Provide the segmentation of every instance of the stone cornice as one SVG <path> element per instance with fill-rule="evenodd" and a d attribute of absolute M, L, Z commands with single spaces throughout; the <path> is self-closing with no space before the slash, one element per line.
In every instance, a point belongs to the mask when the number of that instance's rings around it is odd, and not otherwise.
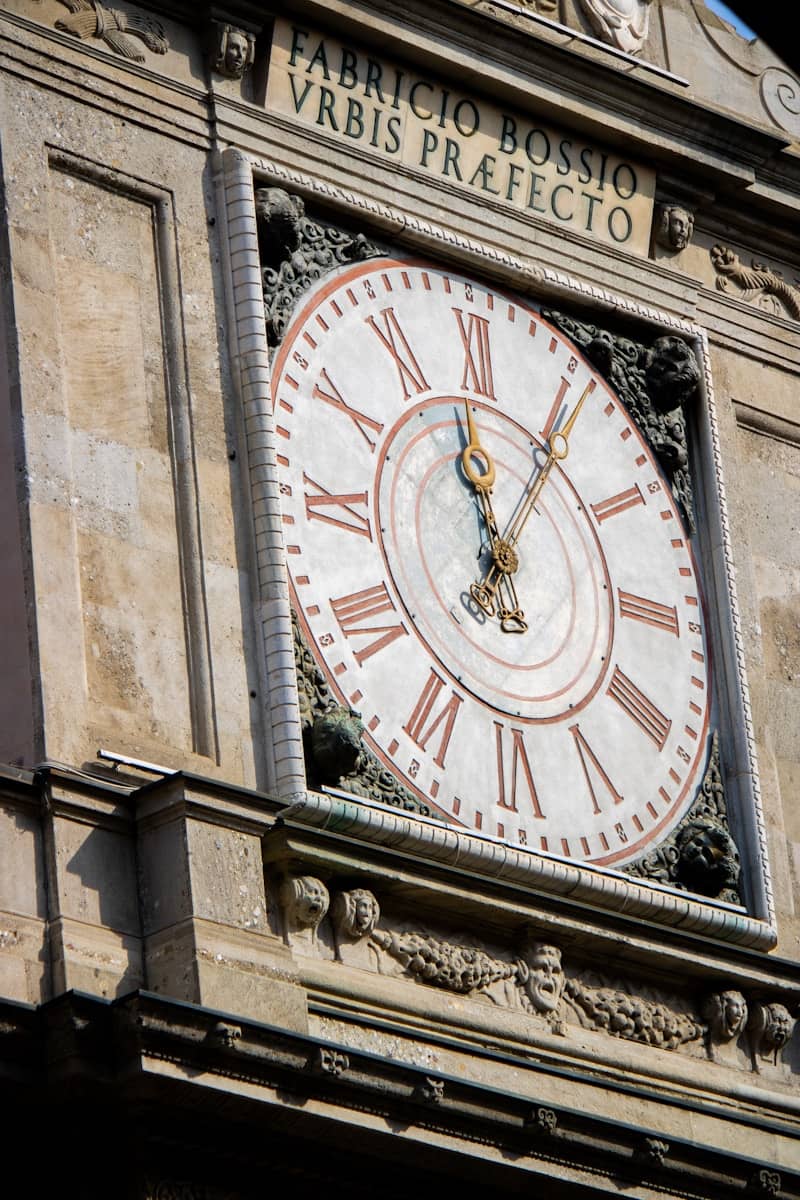
<path fill-rule="evenodd" d="M 690 1141 L 565 1105 L 553 1106 L 507 1090 L 308 1035 L 291 1032 L 141 991 L 110 1002 L 71 992 L 37 1009 L 0 1002 L 0 1028 L 6 1065 L 0 1085 L 23 1090 L 32 1100 L 47 1088 L 68 1086 L 85 1101 L 113 1094 L 128 1105 L 142 1100 L 155 1115 L 180 1093 L 183 1109 L 200 1120 L 212 1094 L 214 1107 L 236 1105 L 244 1120 L 269 1120 L 270 1130 L 313 1137 L 319 1151 L 358 1130 L 359 1151 L 395 1156 L 399 1151 L 395 1123 L 402 1123 L 403 1162 L 416 1144 L 444 1170 L 455 1149 L 489 1166 L 502 1154 L 507 1171 L 534 1184 L 557 1171 L 559 1179 L 589 1180 L 602 1191 L 646 1186 L 650 1194 L 727 1200 L 759 1185 L 761 1172 L 779 1170 L 780 1195 L 786 1200 L 800 1198 L 800 1178 L 790 1165 L 791 1127 L 750 1113 L 740 1118 L 747 1127 L 748 1155 L 704 1145 L 702 1136 Z M 242 1159 L 248 1156 L 246 1139 L 241 1146 Z"/>

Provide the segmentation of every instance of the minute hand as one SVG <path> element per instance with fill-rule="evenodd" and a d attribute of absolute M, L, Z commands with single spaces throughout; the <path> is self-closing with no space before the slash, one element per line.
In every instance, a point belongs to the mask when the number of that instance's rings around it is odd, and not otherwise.
<path fill-rule="evenodd" d="M 562 429 L 551 433 L 549 440 L 547 457 L 536 479 L 525 497 L 521 506 L 505 534 L 505 539 L 512 547 L 516 546 L 529 517 L 556 461 L 561 461 L 567 457 L 569 450 L 569 439 L 576 420 L 587 397 L 594 389 L 594 382 L 590 381 Z"/>

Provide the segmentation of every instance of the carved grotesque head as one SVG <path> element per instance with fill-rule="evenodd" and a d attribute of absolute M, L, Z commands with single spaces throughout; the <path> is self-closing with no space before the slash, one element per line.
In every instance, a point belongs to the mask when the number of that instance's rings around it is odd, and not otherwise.
<path fill-rule="evenodd" d="M 355 889 L 348 892 L 340 893 L 334 900 L 332 915 L 338 933 L 354 939 L 359 939 L 372 933 L 380 916 L 380 910 L 377 899 L 372 892 L 366 889 Z"/>
<path fill-rule="evenodd" d="M 763 1036 L 763 1043 L 770 1049 L 780 1050 L 790 1040 L 794 1026 L 794 1021 L 786 1007 L 779 1003 L 772 1003 L 765 1006 L 765 1022 Z"/>
<path fill-rule="evenodd" d="M 286 880 L 281 889 L 281 899 L 288 922 L 298 928 L 316 928 L 325 916 L 329 906 L 329 892 L 321 880 L 310 876 L 298 876 Z"/>
<path fill-rule="evenodd" d="M 709 1024 L 712 1041 L 721 1042 L 729 1042 L 741 1033 L 747 1021 L 748 1013 L 746 999 L 740 991 L 731 989 L 709 996 L 704 1012 Z"/>
<path fill-rule="evenodd" d="M 659 214 L 659 221 L 656 233 L 656 239 L 662 247 L 677 252 L 685 249 L 691 240 L 694 228 L 694 215 L 683 207 L 676 205 L 662 205 Z"/>
<path fill-rule="evenodd" d="M 678 866 L 678 875 L 682 883 L 691 890 L 707 896 L 719 896 L 725 889 L 735 887 L 739 876 L 739 856 L 733 839 L 719 823 L 710 819 L 699 819 L 690 822 L 682 828 L 675 842 L 679 855 Z"/>
<path fill-rule="evenodd" d="M 697 388 L 700 378 L 700 369 L 691 347 L 679 337 L 669 335 L 656 339 L 649 353 L 646 371 L 646 380 L 648 393 L 655 407 L 663 413 L 671 412 L 691 399 Z"/>
<path fill-rule="evenodd" d="M 311 745 L 315 764 L 323 782 L 334 784 L 352 772 L 363 749 L 361 738 L 365 728 L 358 714 L 347 708 L 335 707 L 316 718 L 311 728 Z"/>
<path fill-rule="evenodd" d="M 252 34 L 238 28 L 225 24 L 216 26 L 217 40 L 214 50 L 213 65 L 215 72 L 232 79 L 241 79 L 245 72 L 254 60 L 254 38 Z"/>
<path fill-rule="evenodd" d="M 524 981 L 528 995 L 535 1009 L 542 1013 L 550 1013 L 555 1011 L 560 1003 L 565 981 L 561 958 L 561 952 L 558 947 L 544 943 L 535 943 L 529 948 L 524 960 L 526 977 Z"/>

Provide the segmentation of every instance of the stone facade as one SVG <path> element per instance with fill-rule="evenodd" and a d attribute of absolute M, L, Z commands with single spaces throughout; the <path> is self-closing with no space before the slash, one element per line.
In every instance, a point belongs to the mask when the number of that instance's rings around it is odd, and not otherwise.
<path fill-rule="evenodd" d="M 0 428 L 3 590 L 0 786 L 0 1079 L 13 1142 L 46 1114 L 52 1156 L 40 1178 L 66 1195 L 155 1198 L 263 1196 L 264 1178 L 308 1196 L 331 1184 L 351 1195 L 439 1195 L 443 1186 L 566 1197 L 799 1195 L 800 827 L 795 799 L 800 780 L 800 412 L 796 395 L 800 336 L 796 76 L 764 43 L 744 41 L 698 0 L 440 0 L 402 5 L 296 1 L 279 7 L 104 4 L 91 0 L 10 0 L 1 13 L 4 411 Z M 442 266 L 518 298 L 572 342 L 628 406 L 693 541 L 704 575 L 715 685 L 709 762 L 696 798 L 673 829 L 625 869 L 515 843 L 493 829 L 449 823 L 412 776 L 391 771 L 365 714 L 345 706 L 292 611 L 290 526 L 281 507 L 283 440 L 269 381 L 293 315 L 332 272 L 387 255 Z M 684 371 L 692 399 L 669 401 Z M 580 744 L 587 778 L 603 768 Z M 75 1156 L 91 1127 L 97 1152 Z"/>

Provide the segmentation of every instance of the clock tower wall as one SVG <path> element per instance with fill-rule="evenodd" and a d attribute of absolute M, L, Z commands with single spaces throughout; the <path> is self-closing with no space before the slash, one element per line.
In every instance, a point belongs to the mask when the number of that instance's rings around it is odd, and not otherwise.
<path fill-rule="evenodd" d="M 404 5 L 311 0 L 261 7 L 11 1 L 2 14 L 4 419 L 0 427 L 4 695 L 0 761 L 0 1093 L 9 1101 L 11 1142 L 47 1109 L 65 1178 L 89 1127 L 99 1148 L 79 1187 L 92 1197 L 114 1181 L 138 1197 L 251 1198 L 270 1186 L 427 1197 L 445 1186 L 517 1194 L 800 1198 L 798 823 L 795 798 L 800 779 L 798 554 L 800 250 L 796 229 L 796 70 L 692 0 L 414 0 Z"/>

